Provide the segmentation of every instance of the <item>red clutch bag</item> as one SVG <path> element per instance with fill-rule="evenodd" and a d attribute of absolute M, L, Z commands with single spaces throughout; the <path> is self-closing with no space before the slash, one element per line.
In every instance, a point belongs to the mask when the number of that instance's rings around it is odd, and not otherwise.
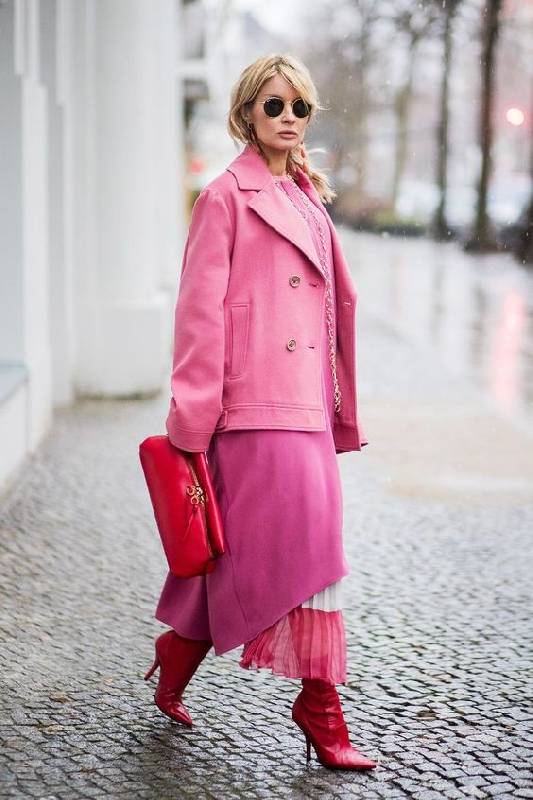
<path fill-rule="evenodd" d="M 216 565 L 216 558 L 224 553 L 224 541 L 222 520 L 211 479 L 205 452 L 195 453 L 184 451 L 172 445 L 167 434 L 147 437 L 139 446 L 139 456 L 153 507 L 154 515 L 170 571 L 177 577 L 190 577 L 212 572 Z"/>

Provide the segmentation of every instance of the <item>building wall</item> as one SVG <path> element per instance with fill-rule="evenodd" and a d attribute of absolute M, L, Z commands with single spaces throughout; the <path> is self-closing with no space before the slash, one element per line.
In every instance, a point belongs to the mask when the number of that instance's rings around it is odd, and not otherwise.
<path fill-rule="evenodd" d="M 0 240 L 0 441 L 0 490 L 5 489 L 29 454 L 34 451 L 52 425 L 54 409 L 72 403 L 80 396 L 127 397 L 160 391 L 168 375 L 172 337 L 171 322 L 185 228 L 182 99 L 180 71 L 180 4 L 174 0 L 75 0 L 4 0 L 0 5 Z"/>

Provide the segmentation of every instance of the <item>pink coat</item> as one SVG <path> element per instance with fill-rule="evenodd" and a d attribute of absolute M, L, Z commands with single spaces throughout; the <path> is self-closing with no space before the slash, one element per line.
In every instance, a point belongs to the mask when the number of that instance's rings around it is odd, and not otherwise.
<path fill-rule="evenodd" d="M 207 451 L 213 433 L 239 429 L 326 430 L 321 391 L 320 352 L 324 307 L 325 281 L 320 264 L 303 227 L 288 221 L 272 175 L 262 157 L 248 144 L 223 172 L 205 186 L 193 206 L 175 310 L 174 347 L 170 408 L 165 425 L 172 444 L 187 451 Z M 337 452 L 359 450 L 368 443 L 357 413 L 355 316 L 357 296 L 337 232 L 310 179 L 300 169 L 297 183 L 324 214 L 331 229 L 337 305 L 337 376 L 342 397 L 341 413 L 335 416 L 334 439 Z"/>

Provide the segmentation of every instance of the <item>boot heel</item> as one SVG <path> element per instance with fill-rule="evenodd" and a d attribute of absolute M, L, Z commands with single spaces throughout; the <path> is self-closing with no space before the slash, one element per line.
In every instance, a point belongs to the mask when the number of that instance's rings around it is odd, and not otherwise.
<path fill-rule="evenodd" d="M 311 741 L 307 734 L 305 735 L 306 741 L 306 754 L 307 762 L 310 762 L 311 758 Z"/>
<path fill-rule="evenodd" d="M 311 740 L 307 732 L 302 725 L 298 720 L 295 715 L 293 710 L 292 716 L 293 720 L 303 733 L 304 733 L 306 745 L 306 757 L 308 763 L 311 759 Z"/>
<path fill-rule="evenodd" d="M 156 655 L 156 657 L 152 665 L 149 670 L 148 670 L 144 676 L 144 680 L 149 680 L 152 676 L 157 668 L 160 664 L 158 657 Z"/>

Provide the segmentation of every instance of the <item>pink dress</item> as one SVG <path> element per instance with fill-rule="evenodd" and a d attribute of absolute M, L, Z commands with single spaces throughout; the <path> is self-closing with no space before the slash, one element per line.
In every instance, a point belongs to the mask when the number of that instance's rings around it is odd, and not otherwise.
<path fill-rule="evenodd" d="M 342 536 L 343 509 L 341 484 L 332 430 L 334 410 L 332 377 L 328 354 L 328 331 L 324 312 L 321 353 L 322 392 L 326 419 L 326 431 L 259 430 L 255 429 L 214 433 L 207 456 L 223 519 L 227 550 L 212 574 L 182 580 L 168 573 L 154 616 L 185 637 L 212 640 L 216 655 L 243 644 L 240 666 L 249 669 L 268 668 L 275 674 L 293 678 L 320 678 L 337 683 L 346 683 L 346 645 L 340 586 L 342 578 L 350 572 L 344 556 Z M 298 216 L 298 224 L 305 225 L 322 263 L 326 263 L 331 278 L 334 303 L 334 283 L 330 231 L 324 215 L 290 178 L 275 179 L 286 202 L 288 215 Z"/>

